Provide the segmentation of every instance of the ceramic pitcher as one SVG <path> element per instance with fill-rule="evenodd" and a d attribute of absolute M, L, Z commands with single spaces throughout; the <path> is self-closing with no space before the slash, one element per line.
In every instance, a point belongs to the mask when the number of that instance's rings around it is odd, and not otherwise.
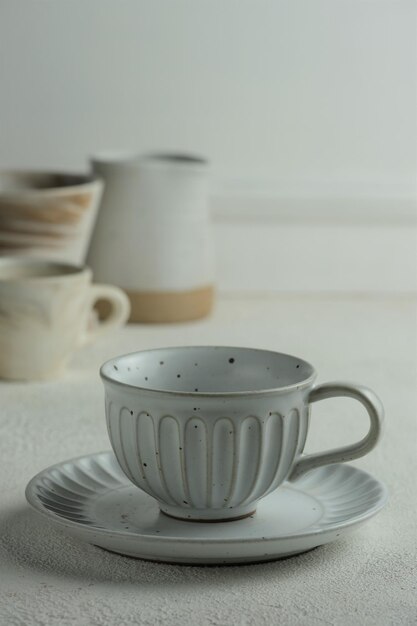
<path fill-rule="evenodd" d="M 204 159 L 187 155 L 163 154 L 146 156 L 130 156 L 98 155 L 92 159 L 92 170 L 105 180 L 105 191 L 88 257 L 88 263 L 93 270 L 96 280 L 108 282 L 122 287 L 131 299 L 131 322 L 169 322 L 193 319 L 205 316 L 211 309 L 213 301 L 213 262 L 208 207 L 208 165 Z"/>

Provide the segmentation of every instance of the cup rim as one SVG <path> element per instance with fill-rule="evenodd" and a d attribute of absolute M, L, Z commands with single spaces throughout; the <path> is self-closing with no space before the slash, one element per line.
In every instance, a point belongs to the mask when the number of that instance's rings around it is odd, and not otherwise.
<path fill-rule="evenodd" d="M 11 187 L 4 190 L 0 189 L 0 199 L 22 197 L 26 197 L 32 195 L 65 195 L 73 193 L 78 193 L 85 189 L 90 189 L 92 186 L 101 188 L 104 184 L 102 178 L 94 173 L 41 169 L 0 169 L 0 180 L 2 176 L 10 176 L 18 178 L 28 178 L 41 176 L 60 177 L 67 180 L 67 184 L 38 187 L 37 186 L 22 188 L 17 187 L 15 188 Z"/>
<path fill-rule="evenodd" d="M 186 151 L 174 151 L 164 150 L 141 153 L 125 150 L 105 150 L 90 155 L 90 161 L 93 168 L 106 169 L 111 170 L 115 168 L 132 169 L 136 171 L 139 167 L 147 169 L 167 170 L 176 169 L 195 172 L 206 171 L 210 164 L 209 159 L 202 155 Z"/>
<path fill-rule="evenodd" d="M 34 257 L 0 256 L 0 285 L 3 286 L 8 284 L 12 285 L 38 281 L 47 282 L 55 280 L 68 280 L 85 274 L 92 275 L 92 271 L 87 265 L 79 265 Z M 56 273 L 33 275 L 26 275 L 9 278 L 2 277 L 1 270 L 5 267 L 30 268 L 36 265 L 38 268 L 48 270 L 48 268 L 52 270 L 56 270 Z"/>
<path fill-rule="evenodd" d="M 174 167 L 203 167 L 209 164 L 208 158 L 199 154 L 185 151 L 162 151 L 149 152 L 142 155 L 142 161 L 149 164 Z"/>
<path fill-rule="evenodd" d="M 288 393 L 286 392 L 303 389 L 311 385 L 317 377 L 317 373 L 314 367 L 307 361 L 294 355 L 266 349 L 243 346 L 209 345 L 192 345 L 190 346 L 174 346 L 158 348 L 136 351 L 113 357 L 102 364 L 99 370 L 100 376 L 104 383 L 109 383 L 120 388 L 129 389 L 153 395 L 177 397 L 214 398 L 260 396 L 271 394 Z M 118 380 L 111 375 L 116 361 L 141 354 L 171 351 L 199 349 L 213 349 L 220 348 L 228 350 L 243 350 L 255 352 L 263 352 L 267 354 L 294 359 L 307 366 L 310 370 L 310 375 L 303 380 L 285 385 L 254 390 L 232 391 L 217 391 L 213 392 L 195 391 L 182 391 L 172 390 L 155 387 L 143 387 Z"/>

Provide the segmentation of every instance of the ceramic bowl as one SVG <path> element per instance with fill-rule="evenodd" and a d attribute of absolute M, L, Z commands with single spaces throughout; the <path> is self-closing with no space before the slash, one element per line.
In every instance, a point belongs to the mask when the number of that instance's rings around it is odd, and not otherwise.
<path fill-rule="evenodd" d="M 84 264 L 104 184 L 99 178 L 88 175 L 33 171 L 2 171 L 0 175 L 0 255 L 22 255 L 78 264 Z"/>

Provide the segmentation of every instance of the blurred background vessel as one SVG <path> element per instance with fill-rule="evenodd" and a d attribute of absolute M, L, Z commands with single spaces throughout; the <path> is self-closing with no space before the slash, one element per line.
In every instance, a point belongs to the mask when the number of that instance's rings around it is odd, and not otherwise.
<path fill-rule="evenodd" d="M 171 153 L 140 156 L 118 155 L 108 153 L 93 157 L 92 164 L 94 174 L 105 180 L 105 191 L 88 255 L 88 262 L 97 280 L 115 284 L 127 290 L 131 303 L 131 322 L 176 322 L 202 317 L 211 311 L 214 295 L 213 256 L 208 203 L 208 164 L 204 158 L 192 155 Z"/>

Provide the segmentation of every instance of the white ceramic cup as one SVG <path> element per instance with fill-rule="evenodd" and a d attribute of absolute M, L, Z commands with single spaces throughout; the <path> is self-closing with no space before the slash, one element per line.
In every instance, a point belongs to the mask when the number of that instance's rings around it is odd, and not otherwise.
<path fill-rule="evenodd" d="M 337 462 L 351 461 L 368 453 L 378 443 L 383 417 L 383 408 L 377 396 L 370 390 L 360 385 L 338 382 L 314 386 L 315 370 L 308 362 L 293 356 L 257 349 L 221 347 L 179 347 L 139 352 L 115 358 L 102 365 L 101 374 L 105 388 L 106 417 L 110 441 L 121 468 L 132 482 L 159 501 L 160 509 L 165 513 L 182 519 L 219 521 L 242 518 L 253 513 L 259 499 L 278 487 L 286 480 L 291 480 L 313 468 Z M 303 455 L 308 430 L 311 403 L 335 396 L 353 397 L 363 404 L 369 416 L 370 426 L 368 434 L 358 443 L 318 454 Z"/>
<path fill-rule="evenodd" d="M 2 257 L 0 261 L 0 378 L 16 380 L 44 379 L 58 376 L 64 369 L 73 352 L 99 335 L 125 323 L 130 311 L 128 298 L 121 289 L 108 285 L 91 285 L 92 273 L 89 268 L 26 258 Z M 92 309 L 97 300 L 106 300 L 111 304 L 111 310 L 107 319 L 92 326 Z"/>

